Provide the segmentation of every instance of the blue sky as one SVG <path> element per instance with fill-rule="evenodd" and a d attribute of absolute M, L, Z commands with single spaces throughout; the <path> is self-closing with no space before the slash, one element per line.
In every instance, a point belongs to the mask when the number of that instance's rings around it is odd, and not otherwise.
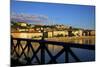
<path fill-rule="evenodd" d="M 11 13 L 16 13 L 20 14 L 21 13 L 33 15 L 42 15 L 47 16 L 49 21 L 53 21 L 55 25 L 56 24 L 60 24 L 69 25 L 75 27 L 89 29 L 95 29 L 95 7 L 93 6 L 80 5 L 64 4 L 45 3 L 35 2 L 26 2 L 12 1 L 11 6 Z M 47 22 L 46 22 L 44 23 L 49 23 Z"/>

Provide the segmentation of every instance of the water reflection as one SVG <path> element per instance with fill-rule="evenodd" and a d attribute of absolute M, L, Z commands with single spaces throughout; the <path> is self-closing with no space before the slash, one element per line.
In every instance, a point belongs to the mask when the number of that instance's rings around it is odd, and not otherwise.
<path fill-rule="evenodd" d="M 95 59 L 95 51 L 91 50 L 82 49 L 78 48 L 71 48 L 72 50 L 79 59 L 81 59 L 81 61 L 94 61 Z M 57 55 L 63 48 L 64 47 L 50 44 L 46 44 L 46 46 L 52 55 L 53 56 Z M 27 47 L 24 52 L 26 54 L 24 55 L 24 53 L 21 57 L 21 60 L 25 62 L 25 55 L 27 55 L 26 56 L 31 58 L 34 54 L 32 51 L 32 50 L 31 48 L 29 52 L 28 53 L 28 49 Z M 24 49 L 27 43 L 25 41 L 21 41 L 21 44 L 19 45 L 22 45 L 22 48 L 20 47 L 19 49 L 17 46 L 16 51 L 19 55 L 22 53 L 22 49 L 23 47 Z M 61 56 L 57 58 L 57 62 L 60 63 L 64 63 L 65 61 L 65 53 L 61 53 L 63 54 Z M 40 44 L 35 42 L 31 42 L 32 46 L 35 52 L 36 50 L 37 52 L 38 46 L 39 48 Z M 51 60 L 51 59 L 48 53 L 47 52 L 46 50 L 45 52 L 45 63 L 46 63 Z M 69 62 L 76 62 L 74 58 L 70 55 L 70 52 L 68 56 L 69 56 Z M 37 56 L 40 61 L 41 59 L 41 53 L 40 52 L 42 50 L 39 50 L 39 51 L 36 55 Z M 37 62 L 36 58 L 32 60 L 32 64 L 37 64 Z M 15 53 L 12 55 L 15 59 L 17 57 Z M 16 45 L 16 41 L 15 40 L 14 45 Z"/>
<path fill-rule="evenodd" d="M 74 50 L 74 52 L 81 60 L 82 61 L 94 61 L 95 59 L 95 51 L 91 50 L 82 49 L 76 48 L 71 48 L 73 52 Z M 51 40 L 55 41 L 55 40 L 63 42 L 77 43 L 84 44 L 95 44 L 95 40 L 96 39 L 92 38 L 87 39 L 89 38 L 85 39 L 87 38 L 83 39 L 66 39 L 66 37 L 62 38 L 50 39 L 47 40 Z M 48 49 L 52 54 L 54 56 L 60 51 L 64 48 L 61 46 L 54 45 L 50 44 L 46 44 L 46 46 Z M 13 37 L 20 38 L 32 38 L 33 34 L 34 33 L 28 33 L 30 34 L 24 33 L 13 33 L 13 35 L 12 33 Z M 23 46 L 22 47 L 22 48 L 21 48 L 21 46 L 19 49 L 17 46 L 16 50 L 19 55 L 22 53 L 22 50 L 23 47 L 24 48 L 26 47 L 24 46 L 28 43 L 25 41 L 21 41 L 21 44 L 19 44 Z M 57 57 L 57 62 L 60 63 L 64 63 L 65 61 L 65 53 L 63 53 L 58 59 Z M 27 56 L 31 58 L 34 54 L 33 53 L 31 48 L 29 52 L 28 53 L 28 49 L 27 47 L 24 52 Z M 39 43 L 35 42 L 31 42 L 32 46 L 35 52 L 36 50 L 37 52 L 37 50 L 40 45 Z M 50 61 L 51 58 L 50 57 L 47 52 L 46 50 L 45 53 L 45 62 L 46 64 L 49 60 Z M 75 61 L 71 55 L 69 53 L 68 57 L 69 55 L 69 62 L 75 62 Z M 38 59 L 40 60 L 41 58 L 40 59 L 41 54 L 40 51 L 42 50 L 39 50 L 39 52 L 37 54 Z M 32 60 L 32 64 L 37 64 L 37 62 L 36 58 Z M 21 60 L 25 62 L 25 57 L 23 53 L 23 57 L 22 55 Z M 15 53 L 11 56 L 15 58 L 16 58 L 16 54 Z M 14 39 L 14 45 L 18 44 L 17 43 L 16 39 L 15 41 Z M 12 50 L 14 49 L 13 47 Z"/>

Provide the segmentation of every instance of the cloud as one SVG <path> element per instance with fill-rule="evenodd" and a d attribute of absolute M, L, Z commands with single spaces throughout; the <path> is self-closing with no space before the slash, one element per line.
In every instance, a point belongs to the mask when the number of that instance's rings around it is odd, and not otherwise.
<path fill-rule="evenodd" d="M 12 13 L 11 16 L 11 21 L 19 22 L 23 22 L 34 23 L 43 23 L 48 21 L 48 16 L 42 15 L 34 15 L 22 13 L 18 14 L 19 13 Z"/>

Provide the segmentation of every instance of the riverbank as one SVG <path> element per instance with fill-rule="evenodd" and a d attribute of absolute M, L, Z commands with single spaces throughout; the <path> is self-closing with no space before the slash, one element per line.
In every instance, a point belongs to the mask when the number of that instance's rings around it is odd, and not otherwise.
<path fill-rule="evenodd" d="M 45 38 L 45 40 L 53 41 L 66 42 L 74 43 L 87 44 L 95 44 L 95 36 L 82 36 L 78 37 L 72 36 L 74 37 L 57 37 L 49 38 Z"/>
<path fill-rule="evenodd" d="M 95 36 L 80 36 L 78 37 L 74 36 L 72 37 L 59 37 L 47 38 L 44 39 L 48 40 L 53 40 L 51 39 L 55 40 L 64 39 L 70 40 L 69 39 L 73 40 L 78 39 L 89 39 L 94 38 L 95 40 Z"/>
<path fill-rule="evenodd" d="M 72 37 L 66 36 L 66 37 L 51 37 L 51 38 L 44 38 L 44 40 L 48 40 L 48 41 L 57 41 L 57 42 L 80 43 L 80 44 L 95 44 L 95 36 L 72 36 Z M 26 39 L 35 39 L 35 40 L 41 40 L 42 39 L 42 34 L 37 34 L 37 33 L 35 33 L 33 34 L 33 33 L 29 33 L 27 34 L 27 33 L 11 33 L 11 34 L 14 38 L 26 38 Z M 38 37 L 38 36 L 41 36 L 41 37 Z M 36 37 L 37 36 L 37 37 Z"/>

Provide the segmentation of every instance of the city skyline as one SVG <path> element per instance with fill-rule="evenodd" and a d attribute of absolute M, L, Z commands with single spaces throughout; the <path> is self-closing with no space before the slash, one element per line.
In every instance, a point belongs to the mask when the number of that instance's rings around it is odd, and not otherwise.
<path fill-rule="evenodd" d="M 20 14 L 22 13 L 27 14 L 39 16 L 39 15 L 44 16 L 46 17 L 48 21 L 53 21 L 55 25 L 56 24 L 60 24 L 69 25 L 75 27 L 89 29 L 93 29 L 94 31 L 95 27 L 95 6 L 90 6 L 80 5 L 64 4 L 59 4 L 49 3 L 33 2 L 26 2 L 12 1 L 11 6 L 11 13 L 15 13 Z M 45 23 L 47 23 L 46 20 Z M 32 23 L 34 22 L 29 22 Z"/>

